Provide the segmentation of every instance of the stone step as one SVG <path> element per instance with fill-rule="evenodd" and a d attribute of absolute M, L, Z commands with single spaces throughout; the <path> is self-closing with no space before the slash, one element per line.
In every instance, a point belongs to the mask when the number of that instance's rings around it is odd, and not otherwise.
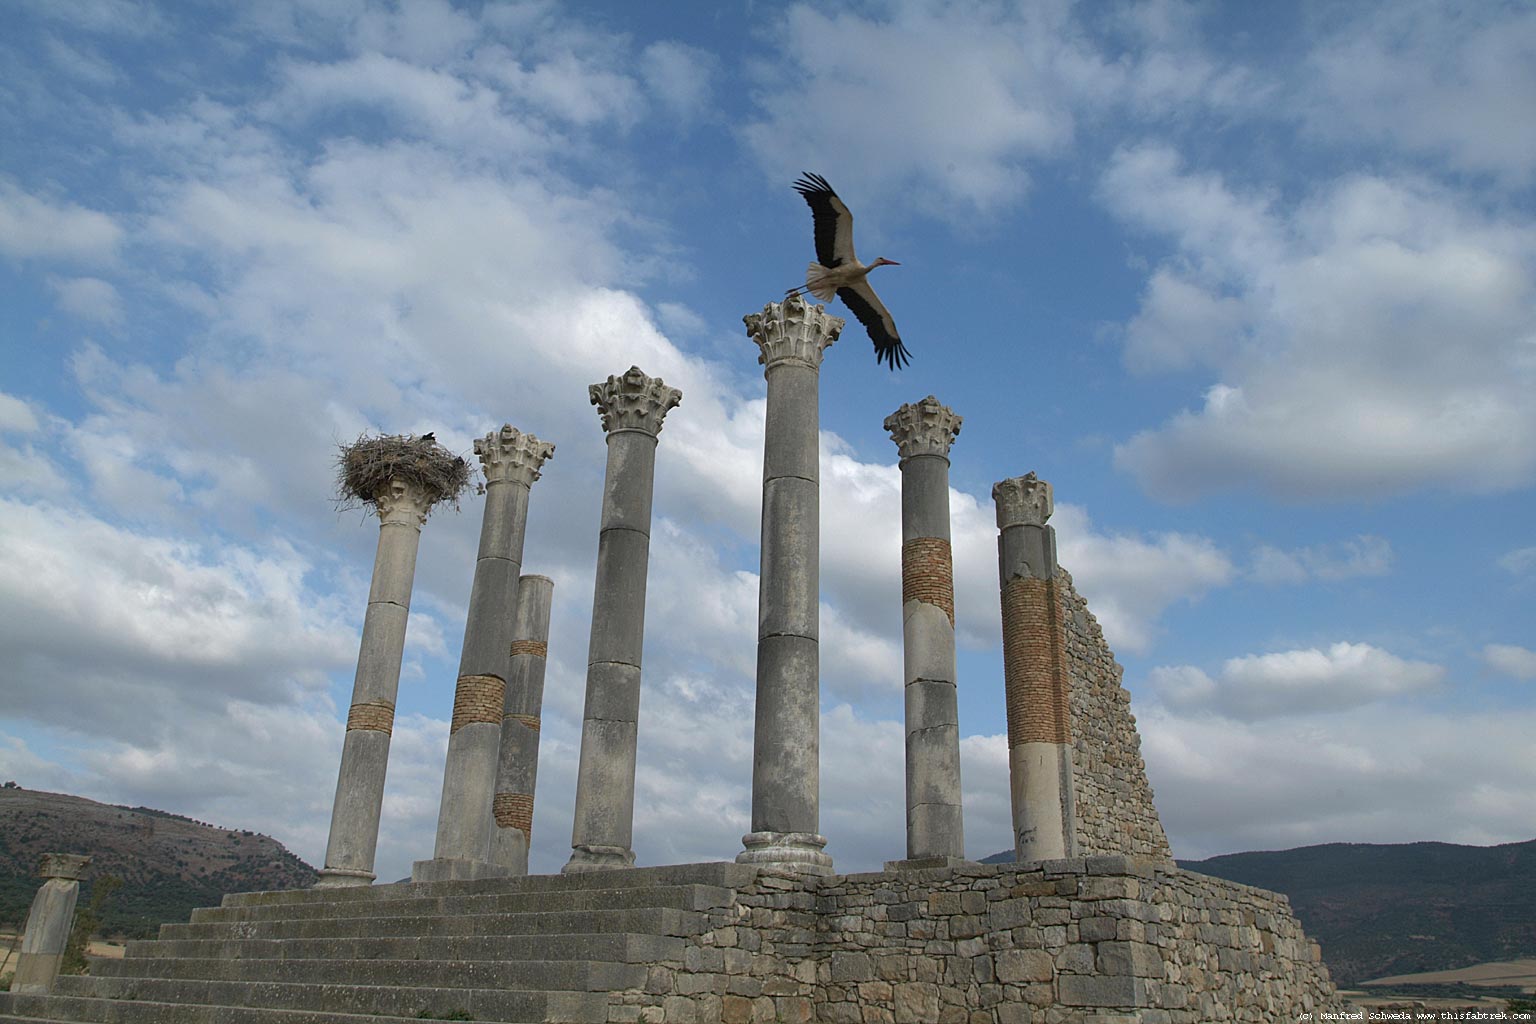
<path fill-rule="evenodd" d="M 144 1001 L 134 1002 L 66 996 L 23 996 L 0 992 L 0 1020 L 9 1024 L 75 1024 L 80 1021 L 95 1024 L 421 1024 L 426 1019 L 415 1013 L 404 1016 L 324 1010 L 284 1009 Z M 607 1019 L 606 997 L 601 994 L 565 993 L 558 999 L 532 1008 L 523 1014 L 497 1017 L 473 1016 L 476 1021 L 494 1024 L 533 1024 L 547 1020 L 584 1024 L 604 1024 Z"/>
<path fill-rule="evenodd" d="M 301 905 L 313 903 L 361 903 L 427 897 L 464 896 L 489 894 L 578 891 L 588 889 L 650 888 L 670 885 L 701 884 L 737 889 L 749 884 L 759 871 L 755 866 L 723 862 L 707 862 L 698 864 L 622 869 L 566 875 L 535 875 L 507 878 L 417 883 L 391 883 L 379 885 L 321 889 L 290 890 L 231 894 L 224 897 L 222 907 L 278 905 Z"/>
<path fill-rule="evenodd" d="M 648 973 L 645 964 L 583 959 L 527 959 L 515 962 L 489 960 L 455 961 L 395 959 L 260 959 L 176 958 L 141 961 L 127 965 L 92 974 L 90 980 L 135 981 L 279 982 L 303 985 L 391 986 L 405 988 L 590 991 L 610 991 L 643 987 Z"/>
<path fill-rule="evenodd" d="M 352 962 L 399 961 L 423 962 L 540 960 L 545 961 L 584 960 L 625 963 L 681 959 L 688 945 L 683 939 L 664 936 L 628 934 L 570 935 L 550 936 L 465 936 L 444 938 L 384 937 L 366 936 L 347 939 L 194 941 L 186 940 L 146 943 L 130 957 L 94 960 L 90 972 L 95 976 L 173 976 L 160 973 L 158 965 L 186 959 L 195 961 L 262 962 L 348 961 Z"/>
<path fill-rule="evenodd" d="M 630 887 L 398 897 L 390 900 L 224 906 L 193 910 L 191 924 L 285 920 L 310 920 L 367 917 L 412 917 L 499 913 L 515 913 L 672 907 L 687 910 L 703 910 L 728 904 L 734 891 L 728 888 L 701 884 L 680 884 L 652 888 Z M 162 938 L 194 937 L 165 932 L 185 925 L 162 925 Z"/>
<path fill-rule="evenodd" d="M 116 1002 L 127 1001 L 221 1007 L 255 1007 L 328 1013 L 393 1016 L 411 1019 L 464 1019 L 495 1022 L 541 1020 L 548 1016 L 586 1020 L 606 1015 L 607 993 L 569 990 L 513 990 L 498 988 L 337 984 L 313 984 L 279 981 L 216 981 L 192 979 L 148 979 L 75 976 L 59 978 L 55 991 L 58 995 Z M 644 967 L 622 967 L 627 971 L 645 973 Z"/>

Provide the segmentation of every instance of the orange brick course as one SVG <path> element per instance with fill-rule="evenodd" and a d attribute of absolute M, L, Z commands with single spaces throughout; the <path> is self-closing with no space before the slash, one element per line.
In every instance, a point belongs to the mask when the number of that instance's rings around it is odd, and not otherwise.
<path fill-rule="evenodd" d="M 531 793 L 495 793 L 493 800 L 493 816 L 498 828 L 516 828 L 522 830 L 525 836 L 531 837 L 531 822 L 533 810 L 534 798 Z"/>
<path fill-rule="evenodd" d="M 543 658 L 547 656 L 547 641 L 522 639 L 511 641 L 510 650 L 510 656 L 525 655 L 530 655 Z"/>
<path fill-rule="evenodd" d="M 360 730 L 380 731 L 388 735 L 392 734 L 392 727 L 395 708 L 393 703 L 383 701 L 354 703 L 350 708 L 346 727 L 347 731 Z"/>
<path fill-rule="evenodd" d="M 503 717 L 503 721 L 511 720 L 519 723 L 535 732 L 540 731 L 540 717 L 514 713 L 506 713 Z"/>
<path fill-rule="evenodd" d="M 949 541 L 939 538 L 915 538 L 904 542 L 902 551 L 903 602 L 917 600 L 942 608 L 953 627 L 955 620 L 951 545 Z"/>
<path fill-rule="evenodd" d="M 456 689 L 450 734 L 469 724 L 482 723 L 499 725 L 503 716 L 506 683 L 501 678 L 491 675 L 466 675 L 459 678 Z"/>
<path fill-rule="evenodd" d="M 1061 622 L 1058 613 L 1055 581 L 1015 576 L 1002 589 L 1005 684 L 1009 746 L 1030 742 L 1071 743 L 1068 684 Z"/>

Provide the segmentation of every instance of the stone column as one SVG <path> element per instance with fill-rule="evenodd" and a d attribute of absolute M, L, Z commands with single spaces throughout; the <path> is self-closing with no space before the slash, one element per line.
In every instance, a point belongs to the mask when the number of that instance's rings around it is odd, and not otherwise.
<path fill-rule="evenodd" d="M 907 858 L 964 858 L 957 696 L 953 582 L 949 498 L 949 450 L 963 419 L 931 395 L 917 403 L 903 405 L 883 422 L 899 450 L 902 479 L 902 577 L 906 746 Z"/>
<path fill-rule="evenodd" d="M 520 581 L 510 654 L 506 701 L 501 726 L 500 752 L 494 800 L 491 860 L 513 875 L 527 875 L 537 768 L 541 712 L 554 581 L 542 575 L 524 575 Z"/>
<path fill-rule="evenodd" d="M 664 415 L 681 401 L 681 392 L 631 366 L 628 372 L 589 387 L 590 400 L 599 409 L 608 447 L 572 844 L 573 853 L 563 872 L 570 873 L 626 867 L 633 865 L 632 835 L 638 713 L 655 453 Z"/>
<path fill-rule="evenodd" d="M 540 477 L 540 468 L 556 446 L 506 425 L 474 442 L 486 476 L 486 504 L 456 688 L 434 856 L 431 861 L 419 861 L 413 866 L 412 881 L 439 881 L 506 874 L 491 861 L 492 804 L 495 788 L 509 660 L 531 484 Z"/>
<path fill-rule="evenodd" d="M 87 856 L 51 853 L 43 855 L 39 875 L 46 880 L 34 898 L 25 927 L 11 992 L 24 995 L 45 995 L 51 990 L 60 970 L 74 919 L 82 873 L 92 860 Z"/>
<path fill-rule="evenodd" d="M 835 342 L 845 322 L 793 295 L 744 318 L 749 335 L 759 347 L 767 384 L 751 828 L 737 862 L 772 865 L 809 874 L 832 874 L 832 861 L 819 830 L 819 371 L 825 349 Z"/>
<path fill-rule="evenodd" d="M 375 497 L 374 506 L 380 520 L 380 532 L 347 725 L 324 867 L 320 872 L 316 888 L 368 885 L 375 879 L 373 870 L 391 734 L 420 533 L 432 500 L 419 485 L 395 478 Z"/>
<path fill-rule="evenodd" d="M 997 517 L 1011 795 L 1017 860 L 1034 861 L 1074 856 L 1076 849 L 1072 746 L 1066 654 L 1056 580 L 1057 561 L 1054 529 L 1045 523 L 1053 512 L 1051 486 L 1033 473 L 999 482 L 993 489 Z"/>

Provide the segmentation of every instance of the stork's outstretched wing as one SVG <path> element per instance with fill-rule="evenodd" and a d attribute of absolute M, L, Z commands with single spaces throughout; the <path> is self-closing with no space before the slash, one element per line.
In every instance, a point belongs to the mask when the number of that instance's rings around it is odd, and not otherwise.
<path fill-rule="evenodd" d="M 862 281 L 858 284 L 839 289 L 836 294 L 865 327 L 874 345 L 877 355 L 877 362 L 885 361 L 892 370 L 905 366 L 911 357 L 901 341 L 891 315 L 866 281 Z"/>
<path fill-rule="evenodd" d="M 822 266 L 833 268 L 855 260 L 853 240 L 853 216 L 825 179 L 819 175 L 806 172 L 793 186 L 805 199 L 813 214 L 815 246 L 818 261 Z"/>

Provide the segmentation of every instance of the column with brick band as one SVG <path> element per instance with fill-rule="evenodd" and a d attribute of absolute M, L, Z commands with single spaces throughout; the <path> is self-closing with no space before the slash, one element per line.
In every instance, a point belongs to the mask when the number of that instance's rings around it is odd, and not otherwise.
<path fill-rule="evenodd" d="M 563 872 L 571 873 L 631 866 L 638 714 L 655 454 L 664 416 L 681 401 L 681 391 L 632 367 L 625 373 L 589 387 L 590 402 L 598 407 L 608 446 L 572 843 L 573 853 Z"/>
<path fill-rule="evenodd" d="M 492 811 L 493 817 L 491 860 L 513 875 L 527 875 L 540 733 L 540 722 L 554 581 L 542 575 L 524 575 L 520 581 L 510 652 L 506 702 L 501 727 L 500 753 Z"/>
<path fill-rule="evenodd" d="M 1031 474 L 998 482 L 992 491 L 997 515 L 1010 783 L 1017 860 L 1034 861 L 1074 856 L 1076 849 L 1072 749 L 1066 653 L 1056 581 L 1057 563 L 1054 529 L 1046 523 L 1053 511 L 1051 485 Z"/>
<path fill-rule="evenodd" d="M 932 396 L 902 406 L 883 422 L 898 447 L 902 477 L 902 577 L 906 746 L 907 858 L 964 858 L 957 698 L 953 582 L 949 498 L 949 452 L 963 419 Z"/>
<path fill-rule="evenodd" d="M 474 441 L 486 478 L 486 501 L 454 702 L 434 857 L 413 865 L 412 881 L 434 881 L 506 874 L 505 870 L 491 862 L 492 805 L 495 791 L 511 643 L 531 486 L 540 476 L 540 467 L 552 454 L 555 446 L 506 425 Z"/>
<path fill-rule="evenodd" d="M 376 878 L 373 871 L 394 713 L 421 527 L 435 497 L 418 483 L 395 477 L 371 502 L 380 519 L 380 532 L 347 724 L 327 849 L 317 888 L 368 885 Z"/>
<path fill-rule="evenodd" d="M 807 874 L 830 875 L 833 868 L 819 826 L 819 372 L 825 349 L 835 342 L 845 322 L 793 295 L 744 318 L 748 333 L 759 347 L 767 384 L 751 825 L 737 862 L 768 865 Z"/>
<path fill-rule="evenodd" d="M 61 968 L 74 921 L 79 889 L 79 880 L 92 858 L 88 856 L 54 853 L 43 854 L 39 874 L 46 880 L 35 896 L 27 918 L 10 991 L 18 995 L 46 995 L 52 990 Z"/>

